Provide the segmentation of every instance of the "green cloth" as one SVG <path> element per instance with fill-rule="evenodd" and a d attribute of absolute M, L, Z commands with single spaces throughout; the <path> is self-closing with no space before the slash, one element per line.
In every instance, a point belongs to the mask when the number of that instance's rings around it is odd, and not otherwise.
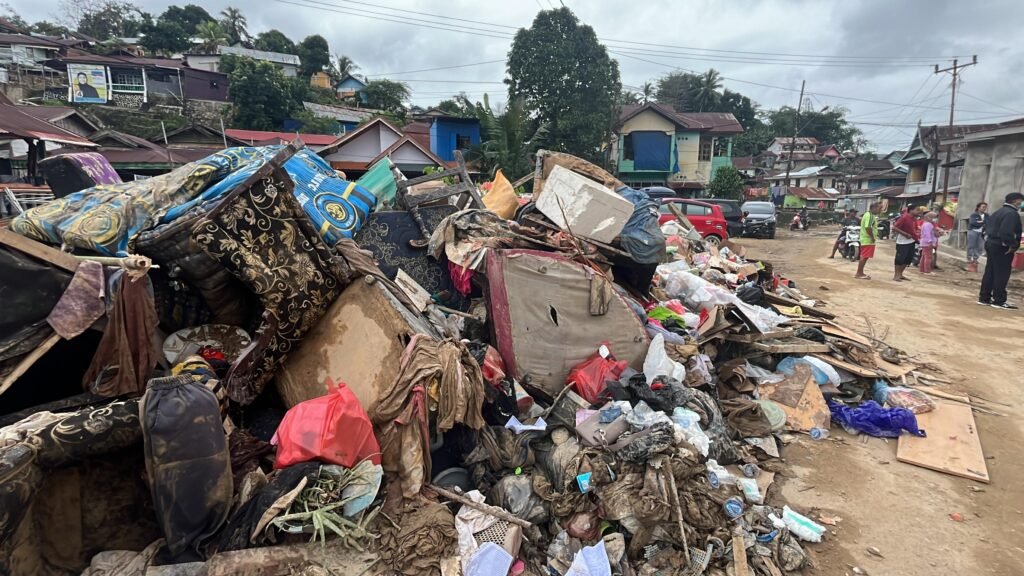
<path fill-rule="evenodd" d="M 877 216 L 867 211 L 863 216 L 860 223 L 860 242 L 862 246 L 874 245 L 878 235 L 878 221 Z"/>

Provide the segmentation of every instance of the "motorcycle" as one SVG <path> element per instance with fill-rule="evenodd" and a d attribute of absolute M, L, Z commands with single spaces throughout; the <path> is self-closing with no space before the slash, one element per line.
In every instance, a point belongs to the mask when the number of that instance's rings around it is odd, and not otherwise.
<path fill-rule="evenodd" d="M 794 217 L 792 221 L 791 220 L 790 230 L 807 230 L 807 223 L 804 219 L 803 221 L 798 213 Z"/>
<path fill-rule="evenodd" d="M 840 240 L 840 248 L 841 252 L 845 258 L 855 261 L 859 259 L 860 247 L 860 230 L 858 225 L 845 226 L 843 230 L 843 235 Z"/>

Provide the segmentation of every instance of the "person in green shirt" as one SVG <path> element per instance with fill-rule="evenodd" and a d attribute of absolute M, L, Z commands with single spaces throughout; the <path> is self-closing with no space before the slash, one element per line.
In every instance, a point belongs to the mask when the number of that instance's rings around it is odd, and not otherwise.
<path fill-rule="evenodd" d="M 878 231 L 878 214 L 883 206 L 879 201 L 870 205 L 869 211 L 865 213 L 861 219 L 860 226 L 860 240 L 861 246 L 857 272 L 854 278 L 867 280 L 871 278 L 864 271 L 865 265 L 870 258 L 874 257 L 875 247 Z"/>

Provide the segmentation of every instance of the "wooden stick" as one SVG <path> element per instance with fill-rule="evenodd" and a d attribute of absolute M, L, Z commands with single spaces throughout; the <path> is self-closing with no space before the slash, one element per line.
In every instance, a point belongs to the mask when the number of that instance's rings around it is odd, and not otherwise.
<path fill-rule="evenodd" d="M 55 345 L 62 339 L 58 334 L 53 333 L 34 350 L 23 357 L 16 367 L 0 384 L 0 395 L 5 392 L 33 365 Z"/>
<path fill-rule="evenodd" d="M 662 456 L 661 464 L 667 472 L 672 504 L 674 506 L 678 525 L 684 547 L 684 553 L 687 567 L 691 565 L 690 555 L 681 505 L 679 499 L 678 491 L 670 459 Z M 667 467 L 664 466 L 667 461 Z"/>
<path fill-rule="evenodd" d="M 517 525 L 526 529 L 533 528 L 532 524 L 513 515 L 501 508 L 481 503 L 476 502 L 466 497 L 439 487 L 435 485 L 429 484 L 428 488 L 449 499 L 456 501 L 469 507 L 485 513 L 507 522 Z"/>

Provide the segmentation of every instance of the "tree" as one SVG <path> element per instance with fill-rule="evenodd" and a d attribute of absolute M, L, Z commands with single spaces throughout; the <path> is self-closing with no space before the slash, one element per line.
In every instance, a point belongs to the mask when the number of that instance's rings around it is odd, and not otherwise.
<path fill-rule="evenodd" d="M 221 11 L 222 21 L 222 26 L 233 44 L 240 43 L 247 43 L 250 37 L 247 28 L 247 22 L 246 18 L 239 9 L 230 6 Z"/>
<path fill-rule="evenodd" d="M 255 37 L 254 48 L 260 50 L 288 54 L 298 54 L 297 48 L 294 42 L 288 38 L 285 34 L 276 29 L 273 29 L 260 33 Z"/>
<path fill-rule="evenodd" d="M 312 134 L 327 134 L 334 135 L 341 133 L 341 125 L 336 119 L 332 118 L 317 117 L 309 111 L 303 109 L 294 114 L 293 119 L 300 120 L 302 132 Z"/>
<path fill-rule="evenodd" d="M 353 59 L 346 55 L 339 55 L 336 57 L 337 67 L 335 72 L 338 79 L 342 79 L 349 75 L 353 75 L 360 67 Z"/>
<path fill-rule="evenodd" d="M 321 35 L 312 35 L 305 38 L 297 47 L 297 53 L 300 59 L 300 74 L 307 79 L 315 73 L 326 69 L 331 63 L 331 59 L 328 42 Z"/>
<path fill-rule="evenodd" d="M 693 74 L 678 72 L 672 72 L 658 80 L 655 95 L 655 99 L 657 103 L 671 105 L 677 112 L 687 112 L 694 111 L 692 104 L 692 98 L 693 88 L 696 84 L 697 76 Z"/>
<path fill-rule="evenodd" d="M 721 77 L 720 73 L 713 69 L 710 69 L 700 76 L 693 88 L 692 96 L 694 105 L 698 112 L 712 111 L 717 105 L 721 95 L 717 92 L 722 86 Z"/>
<path fill-rule="evenodd" d="M 708 186 L 707 192 L 709 197 L 714 198 L 743 200 L 744 183 L 741 175 L 733 166 L 721 166 L 716 169 L 715 174 Z"/>
<path fill-rule="evenodd" d="M 190 36 L 197 34 L 199 26 L 205 22 L 214 21 L 214 19 L 203 7 L 192 4 L 189 4 L 183 7 L 172 5 L 167 8 L 160 18 L 166 21 L 176 23 Z"/>
<path fill-rule="evenodd" d="M 157 22 L 145 25 L 142 30 L 143 35 L 140 44 L 149 52 L 168 56 L 184 52 L 191 47 L 189 36 L 180 24 L 159 18 Z"/>
<path fill-rule="evenodd" d="M 493 177 L 497 169 L 502 169 L 504 175 L 513 181 L 531 172 L 534 166 L 531 157 L 544 143 L 548 133 L 547 124 L 530 116 L 523 98 L 512 99 L 499 114 L 495 114 L 489 103 L 489 98 L 485 94 L 482 104 L 471 105 L 462 97 L 463 102 L 474 109 L 481 125 L 482 141 L 480 145 L 471 149 L 467 155 L 468 160 L 478 162 L 480 169 Z"/>
<path fill-rule="evenodd" d="M 405 83 L 384 79 L 370 81 L 362 91 L 368 107 L 377 109 L 401 115 L 407 110 L 405 105 L 411 95 L 409 87 Z"/>
<path fill-rule="evenodd" d="M 6 20 L 12 24 L 23 30 L 28 30 L 31 28 L 27 23 L 14 9 L 8 2 L 0 2 L 0 17 Z"/>
<path fill-rule="evenodd" d="M 757 105 L 748 98 L 737 92 L 725 89 L 718 101 L 717 106 L 711 111 L 732 113 L 739 123 L 746 129 L 754 126 L 759 121 L 757 117 Z"/>
<path fill-rule="evenodd" d="M 840 151 L 852 149 L 856 146 L 858 138 L 862 135 L 861 131 L 846 120 L 847 109 L 840 107 L 818 110 L 800 111 L 798 124 L 799 128 L 798 137 L 814 137 L 824 144 L 834 144 Z M 792 137 L 796 112 L 795 108 L 787 106 L 767 113 L 766 122 L 770 131 L 774 136 L 783 137 Z"/>
<path fill-rule="evenodd" d="M 82 2 L 79 18 L 72 27 L 79 32 L 103 41 L 118 37 L 134 37 L 140 35 L 145 27 L 152 24 L 152 17 L 142 11 L 131 2 L 119 0 L 103 0 L 98 2 Z"/>
<path fill-rule="evenodd" d="M 69 36 L 71 32 L 65 27 L 52 22 L 43 20 L 35 23 L 31 26 L 31 31 L 40 34 L 57 37 L 65 37 Z"/>
<path fill-rule="evenodd" d="M 602 160 L 602 148 L 608 141 L 617 116 L 621 84 L 617 61 L 612 60 L 590 26 L 582 25 L 572 11 L 564 8 L 538 12 L 530 28 L 518 30 L 508 57 L 506 82 L 510 102 L 522 97 L 525 109 L 549 125 L 549 145 L 553 149 L 572 153 L 593 161 Z"/>
<path fill-rule="evenodd" d="M 227 35 L 217 21 L 209 20 L 199 24 L 195 32 L 196 36 L 202 40 L 201 48 L 204 52 L 211 53 L 215 53 L 218 46 L 225 45 L 229 42 Z"/>
<path fill-rule="evenodd" d="M 645 82 L 642 87 L 640 96 L 642 104 L 647 104 L 653 99 L 655 91 L 654 85 L 650 82 Z"/>
<path fill-rule="evenodd" d="M 229 69 L 230 97 L 234 105 L 233 125 L 242 129 L 271 130 L 279 129 L 285 119 L 298 112 L 301 102 L 297 105 L 291 94 L 288 80 L 274 64 L 245 57 L 227 55 L 222 58 L 222 69 Z"/>
<path fill-rule="evenodd" d="M 633 105 L 637 105 L 641 103 L 642 96 L 638 93 L 630 90 L 622 89 L 618 97 L 618 106 Z"/>

